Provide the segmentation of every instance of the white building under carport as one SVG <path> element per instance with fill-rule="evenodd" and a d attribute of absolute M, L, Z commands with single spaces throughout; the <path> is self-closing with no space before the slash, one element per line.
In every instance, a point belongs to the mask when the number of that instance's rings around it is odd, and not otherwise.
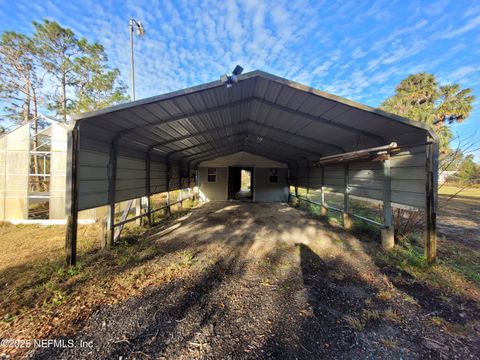
<path fill-rule="evenodd" d="M 77 116 L 70 132 L 69 172 L 69 226 L 67 232 L 67 261 L 75 263 L 77 217 L 78 211 L 105 205 L 110 207 L 108 244 L 112 244 L 116 227 L 122 225 L 115 221 L 115 203 L 144 196 L 149 201 L 151 195 L 194 186 L 196 180 L 203 199 L 213 201 L 235 198 L 238 186 L 238 169 L 250 169 L 252 174 L 252 201 L 287 201 L 290 186 L 296 189 L 300 187 L 323 194 L 328 191 L 344 194 L 343 212 L 346 224 L 351 217 L 363 218 L 351 212 L 348 200 L 353 196 L 381 203 L 383 207 L 382 237 L 385 246 L 391 246 L 393 237 L 392 206 L 424 209 L 426 213 L 425 249 L 428 260 L 433 262 L 436 251 L 436 205 L 438 142 L 435 133 L 425 125 L 360 104 L 260 71 L 256 71 L 238 76 L 238 82 L 227 88 L 222 80 L 150 98 L 140 100 Z M 147 200 L 144 215 L 150 220 L 153 209 Z"/>

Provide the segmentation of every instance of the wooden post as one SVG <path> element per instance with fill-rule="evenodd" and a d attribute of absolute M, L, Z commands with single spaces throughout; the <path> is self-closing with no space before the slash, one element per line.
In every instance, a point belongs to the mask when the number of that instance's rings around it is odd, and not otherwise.
<path fill-rule="evenodd" d="M 135 212 L 135 216 L 139 216 L 141 215 L 142 205 L 142 198 L 138 198 L 134 200 Z M 141 218 L 137 218 L 135 221 L 136 225 L 141 225 Z"/>
<path fill-rule="evenodd" d="M 76 266 L 77 244 L 78 216 L 78 178 L 77 174 L 78 168 L 78 156 L 79 130 L 75 125 L 69 136 L 69 155 L 68 153 L 70 168 L 70 187 L 69 191 L 70 195 L 69 214 L 67 218 L 66 235 L 65 241 L 66 261 L 68 266 Z"/>
<path fill-rule="evenodd" d="M 116 188 L 117 166 L 118 156 L 119 142 L 119 138 L 115 137 L 111 145 L 109 169 L 109 187 L 108 192 L 109 212 L 107 216 L 107 228 L 106 239 L 104 245 L 107 249 L 111 248 L 113 244 L 115 235 L 115 208 Z"/>
<path fill-rule="evenodd" d="M 349 193 L 349 165 L 345 163 L 344 170 L 344 204 L 343 221 L 343 225 L 345 229 L 351 229 L 353 225 L 353 223 L 352 219 L 350 215 L 349 198 L 348 191 Z"/>
<path fill-rule="evenodd" d="M 309 199 L 310 182 L 310 166 L 311 165 L 307 164 L 307 183 L 306 194 L 306 198 Z"/>
<path fill-rule="evenodd" d="M 383 203 L 383 215 L 384 225 L 381 231 L 381 237 L 382 247 L 387 250 L 393 249 L 394 245 L 394 228 L 392 218 L 391 195 L 391 177 L 390 156 L 388 155 L 387 159 L 382 161 L 383 175 L 384 182 Z"/>
<path fill-rule="evenodd" d="M 149 149 L 146 154 L 146 194 L 147 216 L 147 223 L 150 227 L 152 225 L 151 210 L 151 157 L 151 153 L 150 149 Z"/>
<path fill-rule="evenodd" d="M 437 251 L 437 235 L 436 220 L 437 202 L 438 180 L 438 154 L 439 148 L 438 143 L 432 143 L 427 146 L 427 161 L 426 168 L 427 172 L 426 187 L 426 222 L 425 245 L 424 244 L 425 252 L 425 256 L 429 264 L 435 263 Z M 429 141 L 433 141 L 433 139 L 429 139 Z"/>
<path fill-rule="evenodd" d="M 297 198 L 297 202 L 298 200 L 298 189 L 299 173 L 299 166 L 297 162 L 296 171 L 295 182 L 294 187 L 295 195 Z"/>
<path fill-rule="evenodd" d="M 325 168 L 323 165 L 321 168 L 322 172 L 321 179 L 321 215 L 324 216 L 328 216 L 328 208 L 329 207 L 325 206 L 325 192 L 324 188 L 325 178 Z"/>
<path fill-rule="evenodd" d="M 182 205 L 183 199 L 182 189 L 183 187 L 183 180 L 181 167 L 181 163 L 179 163 L 179 197 L 178 199 L 179 203 L 179 207 L 182 208 L 183 204 Z"/>
<path fill-rule="evenodd" d="M 166 185 L 167 189 L 166 200 L 166 205 L 165 214 L 166 216 L 170 216 L 171 212 L 170 207 L 170 197 L 169 193 L 170 189 L 170 177 L 171 171 L 168 160 L 167 161 L 167 180 Z"/>

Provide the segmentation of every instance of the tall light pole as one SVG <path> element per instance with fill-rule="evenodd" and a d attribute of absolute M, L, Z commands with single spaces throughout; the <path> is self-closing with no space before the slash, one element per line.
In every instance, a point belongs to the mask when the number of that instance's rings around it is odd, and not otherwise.
<path fill-rule="evenodd" d="M 132 75 L 132 100 L 135 100 L 135 74 L 134 51 L 134 40 L 133 42 L 134 34 L 134 29 L 139 37 L 141 37 L 145 35 L 145 30 L 141 21 L 131 18 L 129 22 L 130 38 L 131 59 Z"/>
<path fill-rule="evenodd" d="M 145 30 L 141 21 L 131 18 L 129 22 L 130 38 L 131 61 L 132 73 L 132 100 L 135 101 L 135 74 L 134 51 L 134 40 L 133 42 L 134 34 L 135 29 L 137 36 L 141 37 L 145 35 Z M 141 207 L 142 202 L 142 198 L 138 199 L 135 199 L 134 203 L 136 216 L 141 215 L 142 205 Z M 136 225 L 141 225 L 141 220 L 139 217 L 136 221 Z M 149 201 L 148 197 L 146 201 Z"/>

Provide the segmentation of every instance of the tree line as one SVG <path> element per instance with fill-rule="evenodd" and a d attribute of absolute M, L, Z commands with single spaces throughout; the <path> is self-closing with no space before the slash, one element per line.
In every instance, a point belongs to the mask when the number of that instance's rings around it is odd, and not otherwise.
<path fill-rule="evenodd" d="M 33 22 L 34 31 L 31 36 L 8 30 L 2 34 L 0 41 L 0 101 L 5 104 L 2 117 L 19 124 L 38 119 L 40 109 L 46 109 L 55 113 L 58 118 L 65 122 L 71 114 L 98 109 L 128 100 L 125 84 L 119 79 L 120 70 L 110 67 L 104 47 L 99 42 L 90 42 L 84 38 L 80 38 L 70 29 L 63 27 L 55 21 L 45 20 L 41 23 Z"/>

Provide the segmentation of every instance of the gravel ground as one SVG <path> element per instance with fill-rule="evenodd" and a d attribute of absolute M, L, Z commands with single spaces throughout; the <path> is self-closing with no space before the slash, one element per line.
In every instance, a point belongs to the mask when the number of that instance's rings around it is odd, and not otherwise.
<path fill-rule="evenodd" d="M 370 254 L 378 248 L 378 244 L 358 240 L 354 236 L 334 228 L 284 204 L 265 204 L 230 202 L 214 202 L 196 209 L 169 232 L 150 236 L 165 248 L 165 253 L 182 250 L 191 260 L 188 275 L 165 284 L 149 288 L 142 295 L 111 306 L 105 306 L 94 312 L 75 336 L 75 341 L 92 341 L 93 348 L 43 349 L 29 355 L 36 359 L 150 359 L 252 359 L 385 358 L 476 358 L 480 352 L 478 333 L 460 338 L 453 337 L 432 322 L 432 304 L 427 300 L 430 294 L 395 269 L 376 264 Z M 456 308 L 451 309 L 451 321 L 463 321 Z M 465 299 L 465 308 L 471 309 L 476 307 Z"/>

